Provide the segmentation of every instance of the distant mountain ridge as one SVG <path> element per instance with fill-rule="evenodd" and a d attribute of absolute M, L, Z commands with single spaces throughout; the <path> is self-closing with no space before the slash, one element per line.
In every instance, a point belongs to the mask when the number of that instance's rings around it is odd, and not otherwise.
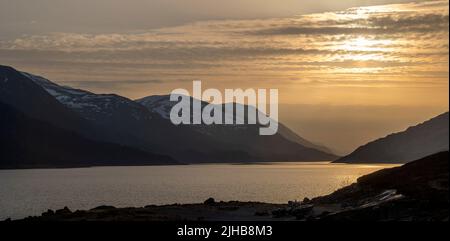
<path fill-rule="evenodd" d="M 335 161 L 339 163 L 406 163 L 435 153 L 449 150 L 449 113 L 447 112 L 422 123 L 408 128 L 405 131 L 392 134 L 385 137 L 373 141 L 356 149 L 355 151 L 350 154 Z"/>
<path fill-rule="evenodd" d="M 281 123 L 279 123 L 278 133 L 273 136 L 259 136 L 259 125 L 253 125 L 249 124 L 239 125 L 235 124 L 231 125 L 180 125 L 200 135 L 207 136 L 214 141 L 220 141 L 233 144 L 246 150 L 253 155 L 259 156 L 259 161 L 274 159 L 278 159 L 286 161 L 305 160 L 315 161 L 316 160 L 332 160 L 337 157 L 326 148 L 316 145 L 302 138 Z M 161 95 L 159 96 L 150 96 L 135 100 L 137 102 L 148 108 L 148 110 L 169 122 L 171 108 L 177 103 L 171 102 L 169 95 Z M 236 122 L 237 119 L 248 120 L 247 112 L 249 108 L 256 108 L 248 105 L 243 105 L 244 112 L 243 116 L 235 112 L 233 121 Z M 233 103 L 221 104 L 222 112 L 222 119 L 225 120 L 226 116 L 225 105 L 233 105 L 235 107 L 241 104 Z M 205 106 L 210 103 L 202 101 L 200 106 Z M 199 100 L 189 97 L 192 105 L 192 103 Z"/>
<path fill-rule="evenodd" d="M 116 144 L 132 148 L 154 155 L 169 156 L 184 163 L 213 162 L 243 162 L 266 161 L 312 161 L 335 160 L 336 156 L 318 148 L 281 125 L 280 133 L 288 133 L 289 137 L 279 134 L 272 136 L 260 136 L 256 125 L 231 126 L 205 125 L 198 125 L 194 126 L 186 125 L 175 126 L 163 114 L 168 112 L 160 105 L 151 107 L 138 101 L 134 101 L 115 94 L 97 94 L 87 91 L 59 85 L 39 76 L 18 71 L 10 67 L 0 65 L 0 102 L 10 105 L 28 117 L 48 123 L 62 129 L 75 132 L 81 136 L 93 141 Z"/>
<path fill-rule="evenodd" d="M 135 101 L 144 105 L 147 109 L 153 113 L 158 115 L 163 118 L 169 120 L 170 116 L 170 112 L 172 108 L 176 103 L 170 101 L 170 95 L 157 95 L 155 96 L 150 96 L 138 99 L 135 100 Z M 278 133 L 289 141 L 297 143 L 308 148 L 312 148 L 323 152 L 332 154 L 331 150 L 323 146 L 315 144 L 301 137 L 283 124 L 279 122 Z M 220 129 L 224 132 L 240 130 L 251 128 L 251 125 L 227 125 L 223 126 L 219 125 L 196 125 L 192 127 L 199 131 L 204 131 L 205 128 L 209 130 Z M 235 121 L 238 117 L 247 121 L 247 116 L 235 116 Z M 248 109 L 249 108 L 255 108 L 245 105 L 243 105 L 246 114 Z M 223 112 L 223 116 L 225 116 L 225 105 L 228 105 L 223 103 L 222 108 Z M 202 102 L 202 107 L 210 103 Z M 191 103 L 194 101 L 198 101 L 191 97 Z M 234 103 L 234 105 L 240 105 L 235 103 Z"/>

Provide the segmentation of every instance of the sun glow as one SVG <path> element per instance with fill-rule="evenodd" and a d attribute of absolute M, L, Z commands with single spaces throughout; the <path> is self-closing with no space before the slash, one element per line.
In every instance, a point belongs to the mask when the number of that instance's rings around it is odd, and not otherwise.
<path fill-rule="evenodd" d="M 380 61 L 384 60 L 385 56 L 383 53 L 388 53 L 392 51 L 392 41 L 387 39 L 381 39 L 381 40 L 366 38 L 368 37 L 359 36 L 354 38 L 347 41 L 344 41 L 336 46 L 336 50 L 339 50 L 347 52 L 342 54 L 342 59 L 361 61 L 366 61 L 371 60 Z"/>
<path fill-rule="evenodd" d="M 340 48 L 347 51 L 368 51 L 366 52 L 375 51 L 387 51 L 386 46 L 387 45 L 391 44 L 391 40 L 379 40 L 369 39 L 365 37 L 359 36 L 355 38 L 348 41 L 343 42 L 343 44 Z"/>

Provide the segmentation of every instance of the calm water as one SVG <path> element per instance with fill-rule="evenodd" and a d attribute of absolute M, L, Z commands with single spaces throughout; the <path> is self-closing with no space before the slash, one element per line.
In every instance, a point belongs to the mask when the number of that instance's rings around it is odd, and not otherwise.
<path fill-rule="evenodd" d="M 395 165 L 355 165 L 320 163 L 277 163 L 275 164 L 263 164 L 243 165 L 219 164 L 175 166 L 115 167 L 107 167 L 60 169 L 8 170 L 0 170 L 0 219 L 10 218 L 20 218 L 30 215 L 37 215 L 49 209 L 57 209 L 67 206 L 72 210 L 81 209 L 88 209 L 101 205 L 113 205 L 118 207 L 133 206 L 144 206 L 150 204 L 164 204 L 201 202 L 209 197 L 213 197 L 217 200 L 261 201 L 279 203 L 327 194 L 339 188 L 355 181 L 357 177 L 383 168 L 390 167 Z"/>

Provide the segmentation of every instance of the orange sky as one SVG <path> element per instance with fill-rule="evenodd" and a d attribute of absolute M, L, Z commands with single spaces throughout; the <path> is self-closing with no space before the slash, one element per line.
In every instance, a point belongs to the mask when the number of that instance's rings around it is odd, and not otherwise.
<path fill-rule="evenodd" d="M 157 27 L 145 29 L 128 26 L 121 31 L 117 29 L 105 31 L 60 31 L 34 32 L 0 38 L 0 63 L 41 75 L 60 83 L 101 93 L 117 93 L 133 99 L 154 94 L 165 94 L 176 88 L 191 88 L 192 80 L 202 80 L 205 88 L 279 88 L 282 115 L 281 120 L 307 138 L 337 148 L 340 153 L 347 152 L 369 140 L 427 119 L 448 109 L 448 67 L 449 57 L 448 48 L 449 28 L 448 1 L 427 1 L 423 2 L 347 8 L 333 11 L 283 16 L 288 10 L 281 10 L 273 15 L 268 14 L 245 13 L 220 20 L 172 23 L 170 27 Z M 380 108 L 386 109 L 381 118 L 370 114 Z M 374 119 L 380 122 L 364 128 L 362 124 Z M 323 114 L 334 106 L 334 115 Z M 360 129 L 353 129 L 345 123 L 352 123 Z M 366 114 L 354 114 L 355 109 Z M 245 14 L 254 19 L 244 19 Z M 392 118 L 392 114 L 404 117 Z M 306 12 L 317 10 L 311 7 Z M 305 107 L 308 111 L 297 109 Z M 344 119 L 340 113 L 346 113 Z"/>

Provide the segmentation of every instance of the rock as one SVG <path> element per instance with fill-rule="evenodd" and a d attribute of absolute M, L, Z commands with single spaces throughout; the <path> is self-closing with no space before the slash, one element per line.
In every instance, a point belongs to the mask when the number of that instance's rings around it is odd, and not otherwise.
<path fill-rule="evenodd" d="M 268 216 L 269 214 L 269 212 L 267 211 L 256 211 L 254 215 L 257 216 Z"/>
<path fill-rule="evenodd" d="M 289 211 L 283 208 L 279 209 L 277 209 L 272 211 L 272 214 L 274 218 L 279 218 L 289 216 Z"/>
<path fill-rule="evenodd" d="M 296 217 L 296 219 L 301 219 L 305 218 L 306 215 L 310 214 L 314 207 L 314 205 L 310 204 L 312 205 L 303 205 L 293 209 L 290 211 L 291 215 Z"/>
<path fill-rule="evenodd" d="M 70 214 L 72 213 L 68 207 L 66 206 L 62 209 L 56 210 L 55 214 L 57 215 L 61 215 Z"/>
<path fill-rule="evenodd" d="M 323 217 L 327 216 L 331 214 L 331 212 L 327 211 L 323 211 L 319 216 L 319 217 Z"/>
<path fill-rule="evenodd" d="M 76 217 L 82 217 L 86 215 L 87 214 L 89 213 L 86 211 L 81 210 L 77 210 L 71 214 L 73 215 L 71 216 Z"/>
<path fill-rule="evenodd" d="M 235 211 L 239 209 L 239 206 L 224 206 L 220 207 L 219 205 L 218 210 L 229 211 Z"/>
<path fill-rule="evenodd" d="M 55 212 L 53 210 L 49 209 L 45 212 L 41 214 L 43 215 L 41 216 L 51 216 L 55 214 Z"/>
<path fill-rule="evenodd" d="M 95 208 L 91 209 L 92 210 L 108 210 L 117 209 L 113 206 L 104 205 L 100 206 L 99 206 Z"/>
<path fill-rule="evenodd" d="M 205 205 L 214 205 L 216 203 L 214 198 L 211 197 L 206 200 L 204 202 Z"/>
<path fill-rule="evenodd" d="M 288 201 L 288 205 L 292 207 L 296 207 L 300 205 L 301 203 L 296 200 L 292 201 Z"/>

